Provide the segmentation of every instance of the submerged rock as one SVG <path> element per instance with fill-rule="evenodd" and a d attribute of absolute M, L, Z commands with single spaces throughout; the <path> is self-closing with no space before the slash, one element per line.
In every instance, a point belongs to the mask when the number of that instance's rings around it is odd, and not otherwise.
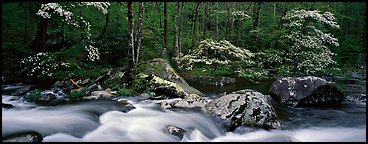
<path fill-rule="evenodd" d="M 41 134 L 37 132 L 33 132 L 33 131 L 31 132 L 25 132 L 13 134 L 2 138 L 3 139 L 2 142 L 42 142 L 43 138 Z"/>
<path fill-rule="evenodd" d="M 12 104 L 2 103 L 2 108 L 13 108 L 14 106 Z"/>
<path fill-rule="evenodd" d="M 263 94 L 252 90 L 246 89 L 247 90 L 242 90 L 230 93 L 231 94 L 224 95 L 206 104 L 203 110 L 211 114 L 218 116 L 223 119 L 230 120 L 230 125 L 228 126 L 228 130 L 231 131 L 237 127 L 243 125 L 260 127 L 265 128 L 278 128 L 281 126 L 277 119 L 278 119 L 274 109 Z"/>
<path fill-rule="evenodd" d="M 306 77 L 288 77 L 279 79 L 274 82 L 271 87 L 270 92 L 271 97 L 278 102 L 285 105 L 292 106 L 324 106 L 338 104 L 344 99 L 343 93 L 339 90 L 333 84 L 328 82 L 324 79 L 317 77 L 311 76 Z"/>
<path fill-rule="evenodd" d="M 181 140 L 183 137 L 187 132 L 187 131 L 179 127 L 171 125 L 169 125 L 165 127 L 164 132 L 175 136 Z"/>

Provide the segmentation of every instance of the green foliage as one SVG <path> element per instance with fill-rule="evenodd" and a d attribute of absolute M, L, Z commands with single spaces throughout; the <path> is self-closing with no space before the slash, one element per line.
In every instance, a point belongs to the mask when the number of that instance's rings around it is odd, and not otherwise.
<path fill-rule="evenodd" d="M 269 49 L 261 52 L 256 53 L 256 57 L 257 65 L 258 67 L 267 68 L 275 68 L 286 63 L 288 61 L 290 61 L 290 59 L 286 58 L 283 53 L 284 52 L 273 49 Z"/>
<path fill-rule="evenodd" d="M 34 102 L 40 100 L 40 99 L 42 96 L 42 95 L 40 90 L 36 90 L 26 96 L 26 100 L 30 102 Z"/>
<path fill-rule="evenodd" d="M 269 78 L 269 72 L 263 69 L 240 69 L 235 72 L 237 73 L 239 77 L 248 79 L 253 80 L 261 80 Z"/>
<path fill-rule="evenodd" d="M 142 75 L 137 75 L 134 80 L 133 83 L 133 90 L 137 92 L 149 92 L 150 90 L 148 86 L 152 84 L 152 81 L 151 81 L 146 78 L 141 76 Z"/>
<path fill-rule="evenodd" d="M 130 89 L 124 88 L 122 88 L 118 90 L 117 93 L 119 96 L 130 96 L 134 95 L 134 91 Z"/>
<path fill-rule="evenodd" d="M 292 68 L 290 66 L 286 65 L 282 65 L 280 66 L 275 69 L 277 74 L 278 74 L 282 76 L 289 76 L 293 75 Z"/>
<path fill-rule="evenodd" d="M 68 98 L 73 99 L 77 99 L 81 98 L 85 96 L 85 93 L 83 91 L 80 91 L 76 92 L 71 92 L 68 96 Z"/>

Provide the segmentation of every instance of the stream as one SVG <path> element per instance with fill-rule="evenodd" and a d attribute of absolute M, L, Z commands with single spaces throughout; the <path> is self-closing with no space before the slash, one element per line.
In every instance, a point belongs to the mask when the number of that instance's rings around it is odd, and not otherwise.
<path fill-rule="evenodd" d="M 88 101 L 52 106 L 41 106 L 24 100 L 23 96 L 15 96 L 2 94 L 2 103 L 12 104 L 14 108 L 2 108 L 2 137 L 16 133 L 27 131 L 35 131 L 41 134 L 43 138 L 43 142 L 141 142 L 199 142 L 210 141 L 215 142 L 219 141 L 228 142 L 232 141 L 251 142 L 255 141 L 266 142 L 322 142 L 326 141 L 331 142 L 366 142 L 366 104 L 357 102 L 344 102 L 341 106 L 333 108 L 299 108 L 287 107 L 276 104 L 273 104 L 279 119 L 282 125 L 281 129 L 266 130 L 258 128 L 244 126 L 238 127 L 234 132 L 227 132 L 220 125 L 217 120 L 204 114 L 200 111 L 176 108 L 170 109 L 164 109 L 160 107 L 159 103 L 163 101 L 171 103 L 181 98 L 165 100 L 140 100 L 136 97 L 118 97 L 114 100 L 125 100 L 132 105 L 123 105 L 116 101 L 102 100 Z M 229 92 L 240 89 L 244 89 L 248 88 L 257 90 L 262 93 L 267 94 L 269 86 L 273 82 L 262 82 L 254 84 L 244 85 L 240 85 L 236 84 L 227 86 L 202 86 L 194 84 L 188 81 L 188 83 L 206 94 L 205 99 L 209 100 L 214 99 L 217 93 Z M 164 131 L 168 125 L 180 127 L 186 131 L 182 138 L 175 136 Z M 3 89 L 12 87 L 4 85 Z"/>

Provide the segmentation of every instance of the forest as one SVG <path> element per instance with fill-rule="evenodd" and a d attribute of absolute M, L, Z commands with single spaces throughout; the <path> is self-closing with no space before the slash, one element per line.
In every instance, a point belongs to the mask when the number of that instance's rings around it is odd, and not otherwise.
<path fill-rule="evenodd" d="M 366 141 L 365 105 L 366 87 L 366 2 L 186 2 L 60 2 L 56 3 L 38 2 L 2 2 L 2 116 L 8 118 L 1 121 L 9 127 L 3 127 L 3 141 L 23 141 L 27 135 L 31 135 L 30 141 L 253 141 Z M 142 124 L 136 116 L 147 117 L 157 115 L 148 119 L 151 131 L 138 127 L 136 131 L 129 129 Z M 327 138 L 302 136 L 311 133 L 333 133 L 337 135 Z M 116 129 L 108 126 L 115 120 L 125 121 L 126 125 L 119 123 Z M 340 126 L 349 132 L 345 138 L 339 136 Z M 142 102 L 146 100 L 153 104 L 157 104 L 161 110 Z M 29 118 L 29 122 L 22 122 L 19 117 Z M 281 128 L 293 131 L 291 136 Z M 122 136 L 112 131 L 131 134 Z M 38 115 L 46 118 L 41 120 L 35 120 Z M 67 123 L 62 120 L 72 120 L 76 123 Z M 340 116 L 336 109 L 346 113 Z M 140 132 L 146 136 L 139 139 Z M 170 117 L 179 122 L 170 122 Z M 54 117 L 62 119 L 53 122 Z M 281 138 L 280 133 L 289 136 Z M 267 139 L 259 135 L 268 135 Z M 64 129 L 55 125 L 68 127 Z M 166 130 L 155 130 L 160 127 Z M 163 123 L 153 123 L 157 120 Z M 352 126 L 348 121 L 354 121 Z M 40 126 L 39 121 L 45 122 Z"/>

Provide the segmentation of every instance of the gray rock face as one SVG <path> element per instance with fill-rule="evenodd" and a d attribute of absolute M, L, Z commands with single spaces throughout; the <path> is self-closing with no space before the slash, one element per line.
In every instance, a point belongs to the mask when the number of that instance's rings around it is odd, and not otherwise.
<path fill-rule="evenodd" d="M 281 126 L 277 120 L 277 116 L 274 109 L 268 102 L 267 98 L 262 94 L 258 92 L 251 90 L 247 89 L 245 90 L 237 91 L 220 97 L 206 104 L 203 110 L 220 117 L 223 119 L 226 119 L 230 121 L 230 126 L 229 124 L 228 130 L 232 131 L 237 127 L 241 125 L 247 125 L 265 128 L 277 128 Z"/>
<path fill-rule="evenodd" d="M 2 142 L 42 142 L 43 137 L 42 136 L 42 135 L 36 132 L 25 132 L 23 133 L 19 133 L 8 136 L 1 138 L 3 139 Z"/>
<path fill-rule="evenodd" d="M 199 107 L 201 108 L 205 106 L 207 102 L 207 100 L 203 99 L 203 98 L 196 94 L 190 94 L 186 96 L 185 95 L 184 99 L 181 100 L 174 104 L 175 107 L 181 107 L 190 108 Z"/>
<path fill-rule="evenodd" d="M 335 86 L 328 82 L 324 79 L 318 77 L 310 76 L 305 77 L 288 77 L 279 79 L 275 81 L 272 85 L 270 89 L 270 94 L 272 98 L 282 104 L 290 106 L 316 106 L 320 105 L 320 106 L 340 103 L 344 99 L 342 93 Z"/>

